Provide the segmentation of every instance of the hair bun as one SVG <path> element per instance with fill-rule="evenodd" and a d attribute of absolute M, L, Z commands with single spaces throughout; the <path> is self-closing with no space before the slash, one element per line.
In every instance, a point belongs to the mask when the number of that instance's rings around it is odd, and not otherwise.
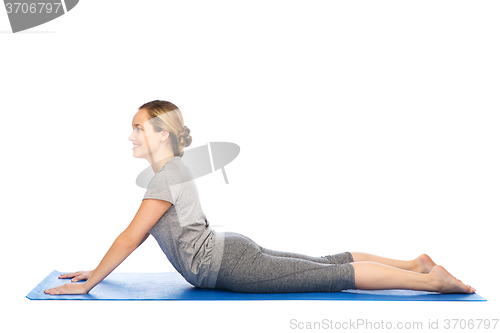
<path fill-rule="evenodd" d="M 185 147 L 189 146 L 190 145 L 192 141 L 192 137 L 188 134 L 190 134 L 190 129 L 186 126 L 184 126 L 182 131 L 177 135 L 177 139 L 178 145 L 182 145 Z"/>

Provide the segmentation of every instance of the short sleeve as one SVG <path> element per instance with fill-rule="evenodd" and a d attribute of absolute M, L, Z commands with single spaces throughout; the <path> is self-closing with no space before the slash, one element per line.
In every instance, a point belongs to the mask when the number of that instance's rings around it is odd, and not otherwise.
<path fill-rule="evenodd" d="M 151 180 L 148 186 L 145 194 L 143 199 L 157 199 L 167 201 L 174 204 L 174 200 L 173 195 L 171 189 L 167 180 L 166 173 L 164 172 L 158 172 Z"/>

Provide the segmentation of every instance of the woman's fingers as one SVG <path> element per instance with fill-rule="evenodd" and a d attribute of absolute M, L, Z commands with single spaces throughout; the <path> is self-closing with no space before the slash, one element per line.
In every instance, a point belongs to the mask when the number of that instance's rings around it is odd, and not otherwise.
<path fill-rule="evenodd" d="M 75 282 L 79 281 L 86 278 L 81 274 L 79 275 L 74 277 L 74 278 L 70 281 Z"/>
<path fill-rule="evenodd" d="M 80 274 L 80 272 L 71 272 L 73 273 L 68 273 L 62 274 L 58 277 L 61 279 L 67 278 L 71 278 L 76 276 Z"/>
<path fill-rule="evenodd" d="M 85 289 L 84 284 L 75 284 L 67 283 L 67 284 L 49 289 L 44 290 L 44 293 L 52 295 L 67 294 L 85 294 L 89 291 Z"/>
<path fill-rule="evenodd" d="M 77 272 L 61 274 L 58 279 L 72 278 L 71 282 L 75 282 L 88 279 L 92 273 L 92 271 L 77 271 Z"/>
<path fill-rule="evenodd" d="M 44 290 L 44 293 L 52 295 L 61 294 L 62 292 L 62 290 L 64 286 L 58 286 L 60 287 L 55 287 L 50 289 Z"/>
<path fill-rule="evenodd" d="M 76 281 L 86 280 L 90 277 L 91 273 L 86 271 L 87 272 L 80 272 L 82 273 L 72 279 L 72 282 L 78 282 Z"/>

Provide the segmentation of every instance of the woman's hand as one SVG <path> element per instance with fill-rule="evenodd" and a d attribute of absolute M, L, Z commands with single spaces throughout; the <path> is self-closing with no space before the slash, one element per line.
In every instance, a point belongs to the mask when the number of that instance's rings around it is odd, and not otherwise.
<path fill-rule="evenodd" d="M 81 271 L 70 273 L 62 274 L 58 277 L 59 279 L 74 278 L 70 281 L 75 282 L 83 280 L 88 280 L 91 276 L 94 271 L 93 270 L 91 271 Z"/>
<path fill-rule="evenodd" d="M 67 294 L 87 294 L 88 292 L 87 287 L 86 289 L 85 283 L 66 283 L 66 284 L 56 287 L 50 289 L 44 290 L 44 293 L 52 295 Z"/>
<path fill-rule="evenodd" d="M 172 203 L 163 200 L 155 199 L 144 199 L 136 215 L 130 224 L 116 239 L 97 267 L 94 271 L 80 271 L 72 273 L 61 274 L 58 278 L 74 278 L 70 281 L 74 282 L 87 279 L 85 283 L 69 283 L 50 289 L 44 290 L 45 293 L 53 295 L 62 294 L 87 294 L 133 252 L 148 236 L 148 232 L 170 207 Z"/>

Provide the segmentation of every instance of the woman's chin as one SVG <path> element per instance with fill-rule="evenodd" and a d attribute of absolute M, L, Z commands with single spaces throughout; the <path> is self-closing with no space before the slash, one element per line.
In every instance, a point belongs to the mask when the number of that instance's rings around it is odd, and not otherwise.
<path fill-rule="evenodd" d="M 133 157 L 136 158 L 145 158 L 145 157 L 139 154 L 134 151 L 133 152 Z"/>

